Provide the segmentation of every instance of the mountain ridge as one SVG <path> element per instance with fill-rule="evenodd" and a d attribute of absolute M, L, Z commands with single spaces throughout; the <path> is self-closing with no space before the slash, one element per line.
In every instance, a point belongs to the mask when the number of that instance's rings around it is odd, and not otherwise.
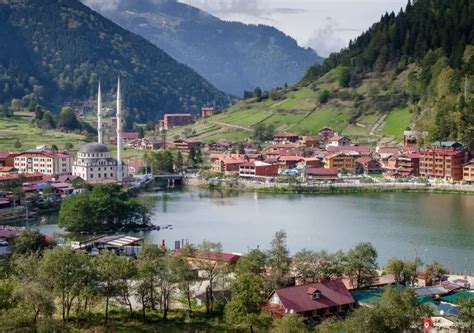
<path fill-rule="evenodd" d="M 179 61 L 188 65 L 206 78 L 217 87 L 236 96 L 241 96 L 244 90 L 252 90 L 258 86 L 265 90 L 297 82 L 309 66 L 323 61 L 313 49 L 300 47 L 294 39 L 273 27 L 262 25 L 254 25 L 237 22 L 224 21 L 197 8 L 173 0 L 153 1 L 139 1 L 121 0 L 114 9 L 102 10 L 101 13 L 123 27 L 148 39 Z M 82 0 L 93 8 L 94 4 L 86 0 Z"/>
<path fill-rule="evenodd" d="M 57 109 L 66 103 L 87 105 L 95 96 L 99 78 L 105 87 L 104 94 L 113 94 L 118 74 L 122 79 L 124 104 L 128 109 L 128 123 L 160 120 L 163 113 L 186 111 L 196 113 L 204 105 L 226 106 L 230 101 L 230 97 L 218 90 L 189 67 L 176 61 L 163 51 L 145 39 L 122 28 L 78 1 L 72 0 L 46 0 L 39 2 L 30 0 L 12 1 L 3 0 L 0 4 L 0 33 L 4 42 L 0 49 L 0 103 L 5 103 L 14 98 L 22 100 L 24 104 L 33 100 Z"/>

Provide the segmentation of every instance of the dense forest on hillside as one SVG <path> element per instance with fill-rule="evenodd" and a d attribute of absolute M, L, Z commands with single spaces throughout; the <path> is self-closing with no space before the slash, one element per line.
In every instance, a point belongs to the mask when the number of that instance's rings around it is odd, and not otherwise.
<path fill-rule="evenodd" d="M 113 101 L 117 76 L 122 78 L 124 104 L 128 109 L 128 122 L 139 121 L 158 120 L 164 112 L 198 112 L 201 106 L 211 104 L 224 107 L 229 101 L 229 97 L 218 90 L 187 66 L 179 63 L 148 41 L 121 28 L 75 0 L 9 1 L 1 0 L 0 8 L 0 104 L 8 104 L 13 99 L 20 99 L 25 106 L 32 100 L 57 110 L 63 104 L 80 105 L 95 97 L 98 80 L 105 88 L 106 100 Z"/>
<path fill-rule="evenodd" d="M 145 0 L 119 0 L 116 7 L 101 11 L 101 13 L 123 27 L 148 39 L 180 62 L 187 64 L 217 87 L 236 96 L 242 96 L 243 91 L 259 86 L 263 89 L 270 89 L 280 85 L 296 83 L 304 74 L 308 67 L 322 61 L 315 51 L 298 46 L 296 41 L 273 27 L 261 25 L 249 25 L 238 22 L 223 21 L 194 7 L 172 0 L 161 1 Z M 92 7 L 98 9 L 99 4 L 93 1 L 82 0 L 87 4 L 91 3 Z"/>
<path fill-rule="evenodd" d="M 474 123 L 474 106 L 472 97 L 474 68 L 474 2 L 467 0 L 420 0 L 412 2 L 409 0 L 407 6 L 396 15 L 392 13 L 383 15 L 381 20 L 354 41 L 345 49 L 328 57 L 322 65 L 314 66 L 309 69 L 302 82 L 307 83 L 313 82 L 335 68 L 340 67 L 346 69 L 345 76 L 342 80 L 342 86 L 357 87 L 369 73 L 385 75 L 390 72 L 400 76 L 404 71 L 409 77 L 399 91 L 404 95 L 406 102 L 410 103 L 417 117 L 416 122 L 418 129 L 428 131 L 430 139 L 455 139 L 467 141 Z"/>

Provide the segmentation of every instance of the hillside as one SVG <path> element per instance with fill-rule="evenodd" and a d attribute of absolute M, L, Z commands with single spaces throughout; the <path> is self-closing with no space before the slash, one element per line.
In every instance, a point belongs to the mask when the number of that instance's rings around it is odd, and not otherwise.
<path fill-rule="evenodd" d="M 252 90 L 259 85 L 264 90 L 295 83 L 300 80 L 308 67 L 323 61 L 314 50 L 300 47 L 295 40 L 272 27 L 261 25 L 248 25 L 237 22 L 226 22 L 196 8 L 173 0 L 154 1 L 150 0 L 120 0 L 115 7 L 107 7 L 101 13 L 123 27 L 149 40 L 179 61 L 188 65 L 220 89 L 236 96 L 242 96 L 244 90 Z M 84 0 L 83 2 L 97 8 L 98 3 Z"/>
<path fill-rule="evenodd" d="M 95 96 L 98 80 L 102 81 L 106 101 L 113 101 L 116 82 L 118 74 L 122 79 L 124 104 L 128 109 L 128 123 L 139 121 L 157 120 L 166 112 L 197 112 L 204 105 L 225 106 L 229 101 L 229 97 L 217 89 L 190 68 L 178 62 L 148 41 L 123 29 L 76 0 L 0 0 L 0 83 L 0 104 L 8 104 L 13 98 L 22 100 L 25 105 L 33 99 L 53 109 L 57 109 L 65 104 L 70 104 L 83 108 Z"/>
<path fill-rule="evenodd" d="M 398 14 L 387 14 L 347 48 L 331 56 L 321 65 L 310 68 L 302 81 L 290 88 L 271 91 L 268 98 L 260 101 L 254 98 L 243 101 L 216 116 L 204 120 L 178 134 L 197 137 L 209 141 L 223 138 L 233 140 L 252 136 L 253 130 L 257 124 L 271 124 L 278 130 L 288 130 L 303 134 L 315 134 L 322 126 L 330 126 L 360 142 L 372 142 L 395 143 L 400 141 L 404 130 L 408 127 L 428 132 L 427 140 L 451 139 L 467 142 L 472 139 L 474 124 L 474 101 L 473 97 L 474 75 L 474 4 L 468 0 L 419 0 Z M 396 32 L 404 36 L 406 41 L 400 45 L 395 39 Z"/>

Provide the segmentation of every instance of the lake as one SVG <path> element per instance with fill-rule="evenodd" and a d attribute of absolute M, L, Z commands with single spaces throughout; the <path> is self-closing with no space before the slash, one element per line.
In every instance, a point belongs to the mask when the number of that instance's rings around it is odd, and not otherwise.
<path fill-rule="evenodd" d="M 341 195 L 308 195 L 286 194 L 236 193 L 202 191 L 192 192 L 179 192 L 157 193 L 147 194 L 157 198 L 152 221 L 159 225 L 172 225 L 172 229 L 164 229 L 143 234 L 147 239 L 156 243 L 165 240 L 168 246 L 174 246 L 174 240 L 186 239 L 192 243 L 199 243 L 204 239 L 222 243 L 225 251 L 244 253 L 250 248 L 259 247 L 265 249 L 269 247 L 271 239 L 277 230 L 284 229 L 288 235 L 287 243 L 292 254 L 302 248 L 317 250 L 324 249 L 332 251 L 347 250 L 359 242 L 369 241 L 377 248 L 379 255 L 379 265 L 383 266 L 389 258 L 394 256 L 404 259 L 413 259 L 416 255 L 426 262 L 438 261 L 451 270 L 459 272 L 474 272 L 474 196 L 457 194 L 405 193 L 384 193 Z M 50 234 L 58 231 L 54 216 L 39 227 L 42 232 Z"/>

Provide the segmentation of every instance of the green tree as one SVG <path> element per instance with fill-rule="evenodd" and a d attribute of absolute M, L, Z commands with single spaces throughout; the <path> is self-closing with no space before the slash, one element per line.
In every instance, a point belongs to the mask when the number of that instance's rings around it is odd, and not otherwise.
<path fill-rule="evenodd" d="M 416 274 L 417 263 L 413 261 L 403 261 L 396 258 L 392 258 L 387 262 L 386 270 L 388 274 L 394 274 L 395 280 L 398 284 L 407 285 L 411 285 L 414 281 Z"/>
<path fill-rule="evenodd" d="M 104 318 L 106 323 L 108 323 L 109 317 L 109 304 L 111 298 L 122 296 L 127 285 L 123 282 L 130 278 L 131 266 L 129 259 L 125 256 L 117 255 L 111 251 L 104 251 L 94 258 L 94 267 L 97 273 L 99 293 L 105 298 L 105 307 Z"/>
<path fill-rule="evenodd" d="M 74 146 L 71 142 L 70 143 L 69 141 L 65 143 L 64 148 L 66 150 L 72 150 Z"/>
<path fill-rule="evenodd" d="M 237 263 L 236 270 L 239 273 L 251 273 L 256 275 L 260 275 L 265 272 L 265 268 L 267 261 L 267 257 L 266 253 L 257 248 L 258 249 L 253 249 L 249 251 L 246 255 L 242 256 Z"/>
<path fill-rule="evenodd" d="M 44 236 L 39 231 L 33 230 L 26 230 L 19 235 L 19 236 L 15 238 L 11 244 L 12 249 L 14 254 L 18 255 L 41 254 L 44 250 L 53 246 L 55 244 L 50 244 Z"/>
<path fill-rule="evenodd" d="M 272 333 L 302 333 L 308 331 L 302 316 L 295 314 L 287 314 L 282 318 L 278 320 L 274 321 L 273 327 L 271 330 Z"/>
<path fill-rule="evenodd" d="M 287 235 L 284 230 L 280 230 L 276 232 L 272 241 L 270 250 L 267 252 L 268 264 L 271 268 L 271 284 L 272 290 L 286 285 L 288 276 L 287 275 L 290 269 L 291 260 L 289 256 L 289 250 L 286 243 Z"/>
<path fill-rule="evenodd" d="M 459 319 L 461 319 L 467 328 L 469 332 L 474 332 L 474 299 L 472 298 L 462 298 L 459 302 L 459 316 L 458 314 Z"/>
<path fill-rule="evenodd" d="M 237 275 L 236 279 L 232 283 L 231 287 L 232 295 L 232 299 L 225 307 L 225 318 L 228 323 L 241 326 L 248 327 L 252 333 L 255 327 L 262 324 L 261 310 L 260 306 L 265 300 L 263 282 L 260 276 L 249 273 L 242 273 Z"/>
<path fill-rule="evenodd" d="M 345 260 L 345 272 L 349 277 L 352 283 L 355 288 L 362 288 L 371 284 L 376 276 L 377 262 L 377 250 L 369 243 L 364 242 L 358 244 L 347 253 Z"/>
<path fill-rule="evenodd" d="M 318 99 L 321 104 L 324 104 L 328 102 L 330 93 L 328 90 L 324 89 L 319 92 L 319 94 Z"/>
<path fill-rule="evenodd" d="M 55 144 L 54 143 L 51 147 L 51 149 L 53 152 L 57 152 L 59 149 L 57 145 Z"/>
<path fill-rule="evenodd" d="M 18 138 L 17 138 L 14 144 L 14 146 L 17 150 L 18 149 L 22 147 L 22 144 Z"/>
<path fill-rule="evenodd" d="M 184 163 L 184 159 L 182 154 L 181 151 L 178 151 L 176 155 L 175 165 L 176 171 L 177 172 L 179 173 L 183 171 Z"/>
<path fill-rule="evenodd" d="M 238 153 L 242 155 L 246 154 L 245 153 L 245 147 L 243 143 L 241 142 L 240 141 L 238 148 Z"/>
<path fill-rule="evenodd" d="M 57 123 L 57 127 L 64 130 L 69 131 L 81 129 L 80 123 L 78 120 L 74 111 L 71 107 L 66 107 L 62 108 L 59 114 Z"/>
<path fill-rule="evenodd" d="M 262 91 L 260 87 L 256 87 L 254 90 L 253 95 L 259 102 L 262 98 Z"/>
<path fill-rule="evenodd" d="M 43 258 L 40 263 L 39 271 L 49 289 L 58 297 L 61 310 L 61 314 L 63 322 L 69 320 L 72 306 L 74 302 L 79 296 L 82 290 L 85 286 L 88 262 L 89 258 L 85 252 L 79 251 L 75 251 L 69 248 L 63 248 L 59 247 L 44 252 Z"/>
<path fill-rule="evenodd" d="M 412 289 L 403 289 L 388 287 L 383 292 L 380 303 L 372 307 L 359 307 L 346 321 L 346 328 L 349 333 L 360 333 L 364 332 L 383 333 L 396 333 L 408 331 L 415 327 L 421 330 L 422 322 L 422 318 L 431 315 L 429 308 L 425 305 L 418 303 L 415 293 Z"/>
<path fill-rule="evenodd" d="M 342 66 L 339 72 L 338 82 L 341 87 L 348 87 L 351 79 L 350 69 L 348 67 Z"/>
<path fill-rule="evenodd" d="M 219 277 L 221 277 L 227 270 L 226 264 L 222 260 L 222 247 L 221 243 L 216 243 L 205 240 L 197 247 L 196 251 L 203 260 L 196 260 L 194 263 L 197 267 L 199 271 L 202 271 L 202 278 L 208 281 L 208 289 L 206 303 L 206 311 L 209 312 L 213 311 L 214 307 L 214 300 L 213 291 Z"/>

